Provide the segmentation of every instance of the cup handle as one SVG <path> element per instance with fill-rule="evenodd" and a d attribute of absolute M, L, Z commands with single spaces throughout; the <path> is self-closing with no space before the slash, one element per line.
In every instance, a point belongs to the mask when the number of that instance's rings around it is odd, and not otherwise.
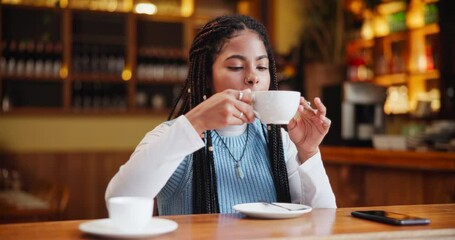
<path fill-rule="evenodd" d="M 256 118 L 261 119 L 260 114 L 255 110 L 253 110 L 254 114 Z"/>
<path fill-rule="evenodd" d="M 256 118 L 261 119 L 260 114 L 255 110 L 253 110 L 254 114 Z M 255 92 L 252 92 L 252 102 L 254 103 L 256 99 Z"/>

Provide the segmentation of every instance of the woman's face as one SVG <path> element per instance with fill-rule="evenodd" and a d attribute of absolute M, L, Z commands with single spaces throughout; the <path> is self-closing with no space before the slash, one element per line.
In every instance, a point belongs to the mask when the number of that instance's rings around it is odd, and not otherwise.
<path fill-rule="evenodd" d="M 239 32 L 225 43 L 220 52 L 216 57 L 212 67 L 212 75 L 214 92 L 220 92 L 227 89 L 234 89 L 241 90 L 249 88 L 253 91 L 264 90 L 268 90 L 270 83 L 269 62 L 265 46 L 259 36 L 254 32 L 250 30 L 243 30 Z"/>

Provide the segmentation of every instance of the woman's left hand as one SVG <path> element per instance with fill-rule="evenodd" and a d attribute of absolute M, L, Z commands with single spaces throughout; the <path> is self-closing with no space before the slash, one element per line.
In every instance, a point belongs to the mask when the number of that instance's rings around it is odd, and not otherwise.
<path fill-rule="evenodd" d="M 319 146 L 325 136 L 329 130 L 331 122 L 326 116 L 326 108 L 319 98 L 315 97 L 314 102 L 316 109 L 313 109 L 310 104 L 301 96 L 297 116 L 292 119 L 287 126 L 290 139 L 293 141 L 297 148 L 300 160 L 302 163 L 318 152 Z"/>

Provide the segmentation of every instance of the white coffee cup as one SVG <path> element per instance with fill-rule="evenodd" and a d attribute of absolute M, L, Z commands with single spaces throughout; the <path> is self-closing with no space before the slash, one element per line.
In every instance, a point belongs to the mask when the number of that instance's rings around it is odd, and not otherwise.
<path fill-rule="evenodd" d="M 114 197 L 109 199 L 108 200 L 108 209 L 109 217 L 115 227 L 124 231 L 138 231 L 144 228 L 150 221 L 152 217 L 153 213 L 153 198 L 139 197 Z"/>
<path fill-rule="evenodd" d="M 289 91 L 272 90 L 268 91 L 253 91 L 253 106 L 255 113 L 256 117 L 258 117 L 262 123 L 267 124 L 288 124 L 294 116 L 297 111 L 299 105 L 300 99 L 300 92 L 294 91 Z"/>

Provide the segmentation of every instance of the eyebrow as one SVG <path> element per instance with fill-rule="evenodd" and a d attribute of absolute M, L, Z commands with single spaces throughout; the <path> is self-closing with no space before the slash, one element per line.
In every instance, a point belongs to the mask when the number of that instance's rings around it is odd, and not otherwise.
<path fill-rule="evenodd" d="M 223 61 L 226 61 L 232 59 L 239 59 L 245 61 L 246 61 L 246 57 L 245 57 L 241 55 L 232 55 L 230 56 Z M 260 55 L 262 56 L 258 56 L 256 59 L 256 61 L 266 58 L 268 58 L 267 55 Z"/>

